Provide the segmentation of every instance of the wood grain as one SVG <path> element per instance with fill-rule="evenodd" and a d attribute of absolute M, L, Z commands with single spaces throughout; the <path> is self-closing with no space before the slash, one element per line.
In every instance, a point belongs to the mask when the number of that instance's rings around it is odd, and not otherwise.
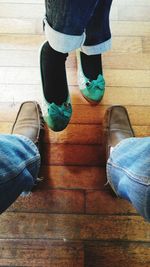
<path fill-rule="evenodd" d="M 84 266 L 84 251 L 83 247 L 82 242 L 78 241 L 74 242 L 61 241 L 41 240 L 34 239 L 34 240 L 30 239 L 26 240 L 17 239 L 11 240 L 6 240 L 0 239 L 0 266 L 7 266 L 16 267 L 20 266 L 33 267 L 41 267 L 44 263 L 44 267 L 50 267 L 48 266 L 59 267 L 57 266 L 67 267 Z"/>
<path fill-rule="evenodd" d="M 93 145 L 75 145 L 65 144 L 67 145 L 59 144 L 54 144 L 49 145 L 43 144 L 43 148 L 42 159 L 45 164 L 50 165 L 68 165 L 89 166 L 103 166 L 104 164 L 104 156 L 101 155 L 102 151 L 102 147 L 101 146 Z"/>
<path fill-rule="evenodd" d="M 35 212 L 60 213 L 84 213 L 85 200 L 84 199 L 84 192 L 81 190 L 60 190 L 56 189 L 58 190 L 49 190 L 39 191 L 39 190 L 32 193 L 29 196 L 25 197 L 19 197 L 17 201 L 11 206 L 10 210 L 15 212 L 19 211 L 20 212 Z"/>
<path fill-rule="evenodd" d="M 116 196 L 115 194 L 109 192 L 111 191 L 105 189 L 105 191 L 95 190 L 88 190 L 86 193 L 86 213 L 89 214 L 132 214 L 137 214 L 137 213 L 130 203 L 127 201 Z M 106 189 L 109 186 L 105 186 Z"/>
<path fill-rule="evenodd" d="M 46 238 L 54 239 L 85 240 L 112 240 L 141 241 L 145 241 L 149 242 L 150 238 L 150 227 L 149 223 L 145 222 L 140 216 L 122 216 L 112 215 L 108 216 L 92 215 L 83 215 L 53 214 L 31 213 L 30 214 L 26 213 L 18 213 L 8 212 L 1 215 L 0 220 L 0 238 L 39 238 L 37 239 Z"/>
<path fill-rule="evenodd" d="M 44 183 L 39 184 L 40 188 L 63 189 L 83 189 L 81 190 L 88 189 L 103 189 L 106 182 L 106 177 L 105 168 L 101 167 L 85 166 L 54 166 L 42 165 L 41 172 L 41 177 L 45 178 L 43 182 Z"/>
<path fill-rule="evenodd" d="M 150 251 L 149 242 L 147 243 L 141 242 L 143 243 L 123 242 L 119 242 L 87 242 L 85 246 L 85 265 L 88 267 L 100 267 L 98 266 L 107 267 L 121 267 L 119 266 L 128 267 L 128 266 L 137 267 L 142 266 L 147 267 L 149 266 L 150 256 Z"/>

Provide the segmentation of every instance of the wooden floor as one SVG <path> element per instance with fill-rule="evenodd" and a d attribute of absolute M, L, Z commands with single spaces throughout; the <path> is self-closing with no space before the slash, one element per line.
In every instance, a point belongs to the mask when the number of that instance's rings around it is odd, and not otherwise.
<path fill-rule="evenodd" d="M 128 109 L 133 127 L 137 136 L 150 136 L 150 0 L 114 0 L 111 15 L 111 24 L 113 39 L 113 45 L 112 50 L 103 56 L 104 71 L 107 85 L 106 91 L 103 101 L 96 107 L 90 106 L 80 95 L 76 78 L 76 61 L 73 53 L 68 57 L 67 68 L 69 84 L 73 106 L 73 114 L 71 122 L 66 130 L 56 134 L 46 128 L 43 144 L 42 167 L 41 174 L 45 179 L 43 183 L 29 198 L 19 198 L 13 206 L 0 217 L 0 266 L 25 267 L 29 266 L 38 267 L 144 267 L 150 267 L 150 225 L 141 218 L 130 204 L 124 200 L 118 199 L 112 194 L 108 186 L 105 186 L 106 179 L 102 149 L 102 121 L 104 113 L 108 106 L 115 104 L 125 105 Z M 16 114 L 21 102 L 28 100 L 37 100 L 41 104 L 41 89 L 38 56 L 38 50 L 44 39 L 42 31 L 42 17 L 44 13 L 44 5 L 42 0 L 0 0 L 0 133 L 9 133 Z"/>

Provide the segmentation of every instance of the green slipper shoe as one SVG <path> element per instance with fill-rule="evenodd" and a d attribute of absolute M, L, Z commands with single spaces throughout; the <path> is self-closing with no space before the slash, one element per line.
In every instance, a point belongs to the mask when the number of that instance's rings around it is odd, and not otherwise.
<path fill-rule="evenodd" d="M 100 73 L 98 76 L 96 80 L 92 80 L 92 81 L 87 78 L 84 74 L 82 67 L 80 54 L 80 50 L 77 50 L 76 54 L 77 58 L 77 68 L 78 82 L 80 90 L 81 93 L 86 100 L 93 104 L 97 104 L 102 100 L 105 90 L 105 81 L 102 75 Z"/>
<path fill-rule="evenodd" d="M 59 106 L 54 103 L 48 103 L 45 99 L 43 107 L 44 119 L 48 126 L 50 128 L 54 131 L 60 131 L 64 130 L 67 126 L 71 118 L 72 112 L 72 107 L 70 101 L 70 97 L 68 97 L 68 100 L 61 105 Z"/>

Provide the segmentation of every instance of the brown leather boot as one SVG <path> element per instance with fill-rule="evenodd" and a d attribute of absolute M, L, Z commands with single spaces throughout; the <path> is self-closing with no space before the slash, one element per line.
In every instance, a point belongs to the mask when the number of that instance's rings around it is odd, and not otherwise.
<path fill-rule="evenodd" d="M 33 141 L 37 146 L 39 148 L 40 139 L 44 129 L 44 123 L 40 106 L 39 105 L 36 101 L 28 101 L 22 103 L 18 112 L 14 123 L 12 129 L 11 134 L 16 134 L 23 135 L 27 137 Z"/>
<path fill-rule="evenodd" d="M 115 147 L 120 141 L 127 138 L 134 137 L 134 134 L 126 108 L 123 106 L 118 105 L 114 105 L 114 106 L 109 107 L 106 112 L 104 118 L 104 141 L 106 148 L 106 160 L 107 160 L 110 154 L 110 152 L 111 148 Z"/>

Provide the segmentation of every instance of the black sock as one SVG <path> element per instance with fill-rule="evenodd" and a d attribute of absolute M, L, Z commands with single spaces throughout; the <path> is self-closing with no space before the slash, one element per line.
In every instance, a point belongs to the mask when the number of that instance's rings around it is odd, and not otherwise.
<path fill-rule="evenodd" d="M 54 102 L 55 104 L 60 105 L 64 102 L 65 102 L 68 96 L 68 90 L 66 74 L 65 63 L 68 54 L 64 54 L 56 51 L 52 48 L 50 46 L 48 42 L 46 42 L 43 46 L 42 48 L 40 61 L 42 77 L 44 95 L 46 100 L 50 103 Z"/>
<path fill-rule="evenodd" d="M 102 65 L 101 54 L 95 55 L 86 55 L 85 53 L 81 52 L 80 51 L 81 58 L 82 68 L 85 76 L 91 80 L 95 80 L 99 74 L 102 74 Z"/>

